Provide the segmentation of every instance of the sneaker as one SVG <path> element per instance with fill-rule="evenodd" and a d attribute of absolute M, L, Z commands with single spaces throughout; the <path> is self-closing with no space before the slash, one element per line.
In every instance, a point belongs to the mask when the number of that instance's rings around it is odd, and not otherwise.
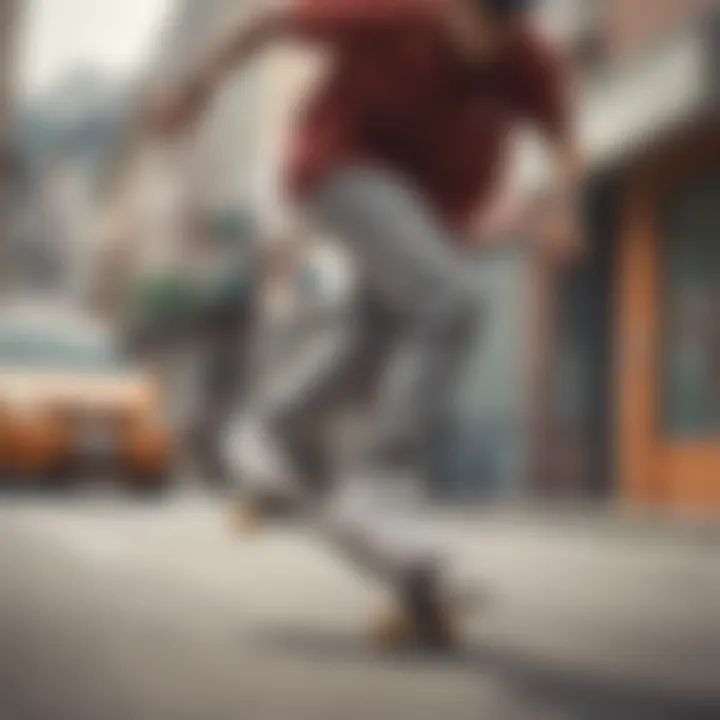
<path fill-rule="evenodd" d="M 490 597 L 481 585 L 459 585 L 453 590 L 440 593 L 437 581 L 431 579 L 431 574 L 419 573 L 408 579 L 394 603 L 383 608 L 372 619 L 371 634 L 375 642 L 381 647 L 388 650 L 415 648 L 434 650 L 452 649 L 458 642 L 463 622 L 478 612 L 486 609 L 490 601 Z"/>
<path fill-rule="evenodd" d="M 423 648 L 434 650 L 449 648 L 455 641 L 454 612 L 448 599 L 444 597 L 437 571 L 433 567 L 415 569 L 408 573 L 401 583 L 400 592 L 400 602 L 407 619 L 412 640 Z"/>

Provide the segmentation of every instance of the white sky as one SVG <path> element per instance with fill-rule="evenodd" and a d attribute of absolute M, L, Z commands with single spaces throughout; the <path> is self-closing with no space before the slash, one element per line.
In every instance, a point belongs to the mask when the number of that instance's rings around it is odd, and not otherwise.
<path fill-rule="evenodd" d="M 32 96 L 49 87 L 78 65 L 91 65 L 118 76 L 126 76 L 138 70 L 152 51 L 166 20 L 167 14 L 174 0 L 29 0 L 24 19 L 24 28 L 20 48 L 20 88 L 24 97 Z"/>

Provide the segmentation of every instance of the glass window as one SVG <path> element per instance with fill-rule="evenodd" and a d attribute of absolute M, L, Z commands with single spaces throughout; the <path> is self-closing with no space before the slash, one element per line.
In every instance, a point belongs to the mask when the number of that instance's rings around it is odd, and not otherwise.
<path fill-rule="evenodd" d="M 693 438 L 720 437 L 720 202 L 720 171 L 685 189 L 672 198 L 665 215 L 663 245 L 663 292 L 662 315 L 664 326 L 664 348 L 662 364 L 664 430 L 672 436 Z"/>

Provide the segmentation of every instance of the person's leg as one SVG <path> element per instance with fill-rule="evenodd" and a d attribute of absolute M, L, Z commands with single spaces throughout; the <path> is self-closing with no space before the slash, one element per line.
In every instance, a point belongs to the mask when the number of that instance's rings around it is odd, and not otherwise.
<path fill-rule="evenodd" d="M 379 398 L 375 435 L 364 472 L 353 482 L 346 483 L 340 497 L 339 514 L 328 523 L 333 540 L 365 570 L 404 589 L 405 603 L 416 617 L 428 614 L 428 588 L 434 584 L 438 551 L 414 516 L 407 514 L 405 486 L 416 484 L 425 469 L 426 451 L 438 427 L 444 422 L 455 382 L 477 324 L 476 299 L 464 258 L 455 240 L 417 195 L 403 182 L 383 172 L 366 169 L 345 171 L 327 180 L 312 200 L 312 210 L 319 219 L 345 243 L 359 263 L 373 295 L 402 321 Z"/>
<path fill-rule="evenodd" d="M 354 395 L 350 388 L 363 386 L 357 377 L 379 375 L 389 356 L 394 360 L 384 377 L 374 442 L 359 482 L 341 482 L 332 510 L 321 527 L 327 539 L 354 562 L 358 568 L 398 588 L 404 604 L 416 619 L 435 614 L 436 606 L 428 596 L 435 585 L 437 550 L 415 518 L 405 513 L 405 493 L 399 490 L 416 483 L 434 427 L 441 422 L 454 381 L 475 325 L 475 295 L 467 279 L 463 259 L 452 238 L 423 203 L 404 183 L 382 172 L 361 169 L 342 172 L 328 179 L 310 201 L 310 211 L 349 249 L 360 270 L 368 296 L 380 311 L 358 326 L 364 328 L 358 344 L 351 343 L 343 353 L 283 394 L 290 399 L 271 424 L 292 435 L 288 428 L 311 427 L 329 409 L 337 406 L 339 399 Z M 388 328 L 378 332 L 387 317 L 393 320 Z"/>
<path fill-rule="evenodd" d="M 376 466 L 409 470 L 422 468 L 425 448 L 432 437 L 437 423 L 443 420 L 458 371 L 468 349 L 477 325 L 477 297 L 467 265 L 467 260 L 456 239 L 437 219 L 420 197 L 402 181 L 379 171 L 363 169 L 339 173 L 323 185 L 312 201 L 313 212 L 349 247 L 365 274 L 371 292 L 400 322 L 392 359 L 381 394 L 373 462 Z"/>
<path fill-rule="evenodd" d="M 332 480 L 332 454 L 333 432 L 341 418 L 341 414 L 349 410 L 357 411 L 370 405 L 377 394 L 379 382 L 395 337 L 396 320 L 374 296 L 361 288 L 348 315 L 344 336 L 333 353 L 327 359 L 296 379 L 284 393 L 281 401 L 268 411 L 268 423 L 271 431 L 279 440 L 292 459 L 306 490 L 317 495 L 326 494 Z"/>
<path fill-rule="evenodd" d="M 264 512 L 264 506 L 282 496 L 291 504 L 309 509 L 324 501 L 332 489 L 337 453 L 337 430 L 349 408 L 356 411 L 371 404 L 376 393 L 394 336 L 395 320 L 373 296 L 361 287 L 343 318 L 345 323 L 331 347 L 321 347 L 319 354 L 295 358 L 289 373 L 283 374 L 249 414 L 241 413 L 236 416 L 227 437 L 227 457 L 237 476 L 243 507 L 253 517 Z"/>

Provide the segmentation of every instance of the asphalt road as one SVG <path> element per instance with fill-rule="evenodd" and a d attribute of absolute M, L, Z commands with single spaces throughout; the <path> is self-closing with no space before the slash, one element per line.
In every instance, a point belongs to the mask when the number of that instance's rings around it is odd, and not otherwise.
<path fill-rule="evenodd" d="M 524 720 L 620 720 L 720 718 L 720 544 L 649 532 L 617 531 L 612 527 L 495 518 L 443 520 L 439 525 L 454 548 L 457 572 L 483 578 L 494 593 L 493 603 L 471 619 L 464 646 L 445 658 L 384 654 L 371 646 L 365 632 L 368 613 L 383 598 L 298 530 L 271 531 L 251 541 L 234 538 L 219 504 L 186 498 L 153 507 L 109 499 L 56 501 L 27 498 L 0 502 L 0 720 L 347 720 L 370 718 L 374 720 Z"/>

